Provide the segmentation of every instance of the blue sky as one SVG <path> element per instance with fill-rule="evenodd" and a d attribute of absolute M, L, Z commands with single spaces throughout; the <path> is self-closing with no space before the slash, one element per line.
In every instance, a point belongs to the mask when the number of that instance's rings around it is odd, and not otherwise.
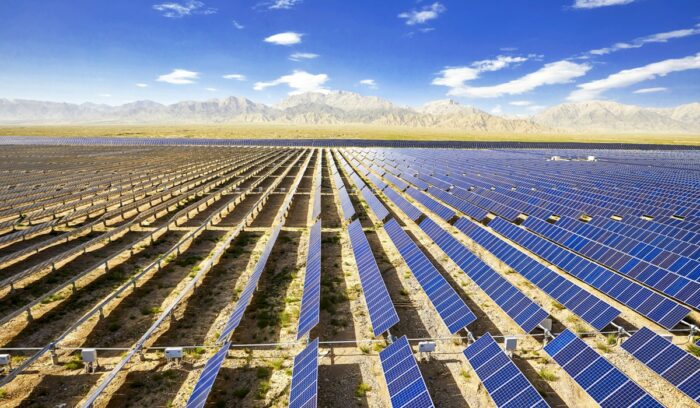
<path fill-rule="evenodd" d="M 148 98 L 162 103 L 236 95 L 271 104 L 290 94 L 307 91 L 346 90 L 383 97 L 400 104 L 415 105 L 447 97 L 494 112 L 525 114 L 566 101 L 605 99 L 648 106 L 667 106 L 700 101 L 700 3 L 696 0 L 510 0 L 470 1 L 464 0 L 410 1 L 272 0 L 268 1 L 142 0 L 5 0 L 0 15 L 0 97 L 115 104 Z"/>

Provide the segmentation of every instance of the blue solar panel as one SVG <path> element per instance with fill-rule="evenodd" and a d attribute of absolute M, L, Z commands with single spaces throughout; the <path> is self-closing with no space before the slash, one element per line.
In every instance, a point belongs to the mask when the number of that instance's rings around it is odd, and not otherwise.
<path fill-rule="evenodd" d="M 297 335 L 297 340 L 305 335 L 318 324 L 320 317 L 321 268 L 321 222 L 320 220 L 315 223 L 310 232 L 303 293 L 301 303 Z"/>
<path fill-rule="evenodd" d="M 408 184 L 404 181 L 393 175 L 388 173 L 387 173 L 382 176 L 391 182 L 391 183 L 399 189 L 399 191 L 403 191 L 407 189 L 408 188 Z"/>
<path fill-rule="evenodd" d="M 476 317 L 446 280 L 414 242 L 393 218 L 385 224 L 384 228 L 415 277 L 418 281 L 445 324 L 453 335 L 463 328 L 475 321 Z"/>
<path fill-rule="evenodd" d="M 419 210 L 412 204 L 391 188 L 384 189 L 384 194 L 398 207 L 413 221 L 416 221 L 424 214 Z"/>
<path fill-rule="evenodd" d="M 355 210 L 352 203 L 347 191 L 344 187 L 337 190 L 340 201 L 341 209 L 343 214 L 342 215 L 344 221 L 350 220 L 355 214 Z"/>
<path fill-rule="evenodd" d="M 602 330 L 619 315 L 620 311 L 564 278 L 545 266 L 524 254 L 489 231 L 464 218 L 460 218 L 455 224 L 458 229 L 519 273 L 598 330 Z"/>
<path fill-rule="evenodd" d="M 429 209 L 441 218 L 448 221 L 454 217 L 455 212 L 447 207 L 418 190 L 413 188 L 409 188 L 406 192 L 408 194 L 417 201 Z"/>
<path fill-rule="evenodd" d="M 314 339 L 311 343 L 294 358 L 292 377 L 290 391 L 289 408 L 305 408 L 316 407 L 317 403 L 318 377 L 318 347 L 319 343 L 318 339 Z"/>
<path fill-rule="evenodd" d="M 377 176 L 374 174 L 370 174 L 367 176 L 371 182 L 377 188 L 381 191 L 385 189 L 387 186 L 387 184 Z"/>
<path fill-rule="evenodd" d="M 613 408 L 634 406 L 655 407 L 664 407 L 654 399 L 618 369 L 597 353 L 582 340 L 573 333 L 568 328 L 543 348 L 602 408 Z"/>
<path fill-rule="evenodd" d="M 188 400 L 186 407 L 189 408 L 201 408 L 205 406 L 207 398 L 215 382 L 218 373 L 227 355 L 231 342 L 226 342 L 207 362 Z"/>
<path fill-rule="evenodd" d="M 623 348 L 644 364 L 664 378 L 695 401 L 700 402 L 700 360 L 647 328 L 642 328 L 622 344 Z"/>
<path fill-rule="evenodd" d="M 406 337 L 404 335 L 379 353 L 381 364 L 391 400 L 391 404 L 393 408 L 411 407 L 420 408 L 434 407 L 423 378 L 418 367 L 411 348 Z"/>
<path fill-rule="evenodd" d="M 463 351 L 465 356 L 495 403 L 499 407 L 545 407 L 549 406 L 517 367 L 490 335 L 486 333 Z"/>
<path fill-rule="evenodd" d="M 361 189 L 361 193 L 364 199 L 367 203 L 369 207 L 376 217 L 380 222 L 384 220 L 389 214 L 389 212 L 386 208 L 372 192 L 369 188 Z"/>
<path fill-rule="evenodd" d="M 550 315 L 521 292 L 513 285 L 473 254 L 463 245 L 429 218 L 425 218 L 420 224 L 420 228 L 480 287 L 486 294 L 528 334 Z"/>
<path fill-rule="evenodd" d="M 385 332 L 398 322 L 399 319 L 368 242 L 359 220 L 356 220 L 348 226 L 348 231 L 353 252 L 359 274 L 365 300 L 368 308 L 370 319 L 372 323 L 374 336 L 378 336 Z"/>
<path fill-rule="evenodd" d="M 247 307 L 252 299 L 258 284 L 260 277 L 266 266 L 267 260 L 280 232 L 281 226 L 277 225 L 273 230 L 264 250 L 259 259 L 252 274 L 249 278 L 247 283 L 238 300 L 218 340 L 220 343 L 227 340 L 240 323 Z"/>

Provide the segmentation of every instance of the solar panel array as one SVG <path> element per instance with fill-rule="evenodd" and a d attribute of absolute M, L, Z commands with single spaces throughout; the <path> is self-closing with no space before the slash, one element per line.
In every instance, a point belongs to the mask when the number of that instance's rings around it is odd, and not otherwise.
<path fill-rule="evenodd" d="M 392 218 L 385 224 L 384 228 L 406 263 L 414 276 L 422 287 L 443 321 L 453 335 L 476 320 L 476 317 L 446 280 L 397 222 Z"/>
<path fill-rule="evenodd" d="M 319 218 L 321 213 L 321 197 L 322 175 L 322 170 L 323 150 L 318 150 L 318 161 L 314 173 L 314 179 L 313 194 L 312 207 L 311 220 L 313 221 Z"/>
<path fill-rule="evenodd" d="M 623 373 L 596 352 L 572 332 L 568 328 L 543 348 L 602 408 L 641 407 L 664 407 Z"/>
<path fill-rule="evenodd" d="M 318 339 L 315 339 L 294 358 L 290 394 L 288 408 L 309 408 L 317 406 L 318 383 L 318 349 L 319 343 Z"/>
<path fill-rule="evenodd" d="M 537 327 L 549 314 L 525 295 L 513 285 L 473 254 L 463 245 L 428 217 L 420 223 L 420 227 L 488 296 L 526 332 L 529 333 Z"/>
<path fill-rule="evenodd" d="M 332 154 L 327 154 L 326 156 L 331 169 L 332 177 L 334 181 L 337 194 L 340 201 L 341 215 L 342 219 L 345 221 L 352 219 L 355 214 L 355 210 L 353 206 L 345 185 L 335 164 Z"/>
<path fill-rule="evenodd" d="M 486 333 L 465 349 L 463 353 L 493 400 L 497 407 L 510 408 L 523 408 L 527 407 L 536 408 L 549 407 L 542 397 L 513 362 L 490 335 Z"/>
<path fill-rule="evenodd" d="M 607 269 L 600 267 L 577 255 L 528 232 L 517 226 L 500 219 L 495 219 L 489 224 L 494 230 L 578 278 L 664 327 L 671 328 L 677 325 L 690 312 L 688 308 L 670 300 L 633 281 L 627 279 Z"/>
<path fill-rule="evenodd" d="M 374 335 L 378 336 L 385 332 L 398 322 L 399 318 L 393 304 L 366 237 L 359 220 L 355 220 L 348 227 L 348 232 L 355 260 L 357 265 L 364 296 L 368 309 Z"/>
<path fill-rule="evenodd" d="M 369 188 L 363 188 L 360 192 L 371 210 L 377 219 L 381 222 L 389 215 L 389 211 L 385 207 Z"/>
<path fill-rule="evenodd" d="M 215 382 L 219 371 L 228 353 L 231 342 L 225 342 L 222 346 L 206 363 L 194 388 L 187 402 L 187 408 L 201 408 L 205 406 L 209 394 Z"/>
<path fill-rule="evenodd" d="M 379 353 L 382 368 L 388 389 L 392 408 L 401 408 L 405 407 L 420 408 L 425 408 L 434 407 L 433 403 L 406 336 L 402 336 Z"/>
<path fill-rule="evenodd" d="M 621 347 L 695 401 L 700 403 L 700 360 L 647 328 L 642 328 L 624 342 Z"/>
<path fill-rule="evenodd" d="M 457 228 L 509 266 L 514 270 L 519 272 L 531 282 L 565 306 L 597 330 L 602 330 L 619 315 L 620 311 L 564 278 L 540 263 L 529 257 L 487 230 L 464 218 L 460 218 L 455 224 Z"/>
<path fill-rule="evenodd" d="M 318 220 L 312 227 L 310 231 L 303 292 L 298 323 L 297 340 L 303 337 L 319 323 L 320 319 L 321 270 L 321 220 Z"/>

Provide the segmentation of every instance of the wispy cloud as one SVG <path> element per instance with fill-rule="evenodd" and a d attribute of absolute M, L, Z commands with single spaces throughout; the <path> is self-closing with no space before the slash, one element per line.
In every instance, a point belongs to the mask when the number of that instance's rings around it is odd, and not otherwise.
<path fill-rule="evenodd" d="M 271 9 L 290 9 L 299 4 L 302 3 L 302 0 L 275 0 L 268 3 L 268 8 Z"/>
<path fill-rule="evenodd" d="M 236 20 L 232 20 L 232 23 L 235 28 L 239 30 L 241 30 L 245 28 L 245 26 L 241 24 Z"/>
<path fill-rule="evenodd" d="M 589 54 L 596 55 L 606 55 L 620 50 L 640 48 L 647 44 L 656 43 L 665 43 L 671 40 L 692 36 L 700 34 L 700 23 L 691 28 L 675 30 L 659 33 L 637 38 L 629 42 L 620 42 L 608 47 L 593 50 L 589 51 Z"/>
<path fill-rule="evenodd" d="M 254 84 L 254 89 L 260 91 L 270 87 L 285 84 L 289 86 L 292 90 L 289 94 L 292 95 L 308 92 L 321 92 L 325 93 L 330 91 L 322 86 L 329 80 L 328 74 L 311 74 L 305 71 L 295 70 L 292 74 L 286 75 L 268 82 L 258 82 Z"/>
<path fill-rule="evenodd" d="M 634 94 L 643 94 L 656 93 L 668 91 L 668 88 L 664 87 L 652 87 L 650 88 L 644 88 L 633 91 Z"/>
<path fill-rule="evenodd" d="M 204 89 L 210 92 L 216 92 L 217 90 L 217 89 L 212 87 L 208 87 Z"/>
<path fill-rule="evenodd" d="M 440 71 L 441 76 L 436 78 L 432 81 L 433 85 L 445 86 L 453 89 L 465 87 L 465 82 L 477 79 L 481 73 L 496 71 L 506 68 L 511 65 L 521 63 L 527 61 L 529 57 L 515 57 L 499 55 L 494 59 L 486 60 L 482 60 L 474 62 L 469 66 L 455 67 L 448 67 Z"/>
<path fill-rule="evenodd" d="M 111 98 L 112 96 L 111 94 L 107 93 L 104 93 L 97 95 L 102 98 Z"/>
<path fill-rule="evenodd" d="M 533 102 L 526 100 L 521 100 L 519 101 L 513 101 L 509 102 L 510 105 L 515 106 L 523 107 L 525 106 L 529 106 L 533 104 Z"/>
<path fill-rule="evenodd" d="M 241 74 L 225 74 L 227 75 L 223 75 L 222 78 L 227 79 L 240 81 L 244 81 L 246 80 L 246 76 Z"/>
<path fill-rule="evenodd" d="M 431 20 L 437 19 L 440 15 L 446 11 L 446 7 L 438 2 L 436 2 L 428 6 L 426 6 L 419 10 L 413 10 L 405 12 L 399 14 L 398 17 L 407 20 L 404 22 L 408 25 L 424 24 Z"/>
<path fill-rule="evenodd" d="M 577 89 L 570 94 L 567 99 L 571 101 L 581 101 L 595 99 L 599 97 L 605 92 L 611 89 L 622 88 L 637 84 L 645 81 L 665 76 L 671 73 L 676 72 L 689 70 L 700 69 L 700 53 L 683 58 L 665 60 L 643 66 L 636 68 L 623 70 L 602 79 L 580 84 Z"/>
<path fill-rule="evenodd" d="M 144 83 L 137 83 L 134 85 L 140 88 L 144 88 L 148 87 L 148 84 Z"/>
<path fill-rule="evenodd" d="M 377 89 L 378 87 L 376 81 L 373 79 L 363 79 L 359 81 L 359 84 L 367 87 L 371 89 Z"/>
<path fill-rule="evenodd" d="M 195 82 L 199 77 L 199 73 L 197 72 L 181 69 L 174 69 L 171 73 L 167 74 L 161 75 L 157 78 L 157 81 L 162 82 L 179 85 L 187 84 L 191 84 Z"/>
<path fill-rule="evenodd" d="M 296 44 L 301 43 L 303 34 L 298 33 L 294 32 L 285 32 L 272 35 L 264 39 L 264 41 L 270 43 L 279 45 L 283 45 L 287 46 Z"/>
<path fill-rule="evenodd" d="M 202 1 L 192 0 L 187 1 L 179 2 L 169 2 L 153 5 L 153 9 L 161 12 L 165 17 L 172 18 L 180 18 L 191 15 L 205 15 L 216 14 L 217 8 L 207 7 Z"/>
<path fill-rule="evenodd" d="M 480 71 L 473 68 L 459 68 L 459 71 L 448 69 L 441 71 L 442 76 L 434 79 L 432 84 L 451 87 L 447 94 L 453 96 L 484 98 L 493 98 L 505 95 L 517 95 L 526 93 L 544 85 L 548 85 L 569 83 L 574 79 L 585 75 L 592 67 L 587 64 L 579 64 L 564 60 L 546 64 L 538 70 L 516 79 L 501 84 L 479 87 L 470 86 L 464 83 L 477 78 Z"/>
<path fill-rule="evenodd" d="M 319 57 L 319 55 L 314 53 L 297 52 L 292 54 L 289 57 L 290 60 L 295 61 L 299 61 L 306 60 L 315 59 Z"/>
<path fill-rule="evenodd" d="M 591 9 L 610 6 L 623 5 L 629 4 L 634 2 L 636 0 L 576 0 L 572 8 L 581 9 Z"/>

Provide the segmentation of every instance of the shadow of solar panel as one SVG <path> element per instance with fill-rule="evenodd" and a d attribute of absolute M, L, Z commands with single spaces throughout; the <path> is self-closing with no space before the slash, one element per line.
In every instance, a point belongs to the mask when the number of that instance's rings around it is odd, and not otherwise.
<path fill-rule="evenodd" d="M 298 323 L 297 341 L 305 335 L 317 325 L 320 319 L 320 303 L 321 281 L 321 222 L 319 219 L 312 227 L 310 233 L 303 292 Z"/>
<path fill-rule="evenodd" d="M 500 407 L 545 407 L 549 406 L 517 367 L 490 335 L 488 332 L 465 349 L 463 353 L 476 373 L 496 405 Z"/>
<path fill-rule="evenodd" d="M 249 278 L 244 289 L 239 297 L 233 310 L 228 320 L 217 341 L 221 343 L 227 340 L 240 323 L 247 307 L 252 299 L 258 284 L 261 275 L 265 268 L 267 261 L 281 229 L 280 224 L 273 229 L 270 237 L 257 263 L 253 272 Z"/>
<path fill-rule="evenodd" d="M 205 406 L 207 398 L 215 382 L 218 373 L 227 355 L 231 343 L 226 341 L 222 346 L 207 362 L 187 402 L 186 408 L 201 408 Z"/>
<path fill-rule="evenodd" d="M 319 343 L 318 339 L 314 339 L 294 359 L 289 401 L 288 408 L 303 408 L 316 407 L 317 402 L 318 384 L 318 347 Z"/>
<path fill-rule="evenodd" d="M 515 287 L 473 254 L 462 244 L 429 218 L 425 218 L 420 224 L 420 228 L 480 287 L 487 295 L 528 334 L 550 315 Z"/>
<path fill-rule="evenodd" d="M 391 188 L 384 189 L 384 194 L 398 207 L 414 222 L 420 218 L 424 214 L 419 210 L 412 204 Z"/>
<path fill-rule="evenodd" d="M 389 392 L 392 408 L 398 408 L 406 407 L 425 408 L 434 407 L 426 386 L 406 336 L 403 336 L 387 347 L 379 353 L 381 364 Z"/>
<path fill-rule="evenodd" d="M 474 321 L 476 317 L 446 280 L 395 220 L 391 219 L 385 224 L 384 228 L 406 263 L 414 276 L 418 281 L 443 321 L 453 335 Z"/>
<path fill-rule="evenodd" d="M 642 328 L 624 342 L 621 347 L 684 393 L 697 402 L 700 398 L 700 360 L 647 328 Z"/>
<path fill-rule="evenodd" d="M 658 402 L 624 374 L 596 352 L 569 330 L 567 329 L 543 348 L 602 408 L 639 406 L 650 407 L 663 407 Z"/>
<path fill-rule="evenodd" d="M 611 306 L 569 281 L 563 278 L 553 271 L 521 252 L 487 230 L 478 226 L 465 218 L 460 218 L 454 225 L 462 232 L 530 281 L 598 330 L 602 330 L 619 315 L 620 311 Z"/>
<path fill-rule="evenodd" d="M 399 321 L 399 319 L 368 242 L 359 220 L 356 220 L 348 226 L 348 232 L 354 257 L 357 265 L 364 296 L 368 309 L 373 329 L 374 336 L 378 336 L 385 332 Z"/>

